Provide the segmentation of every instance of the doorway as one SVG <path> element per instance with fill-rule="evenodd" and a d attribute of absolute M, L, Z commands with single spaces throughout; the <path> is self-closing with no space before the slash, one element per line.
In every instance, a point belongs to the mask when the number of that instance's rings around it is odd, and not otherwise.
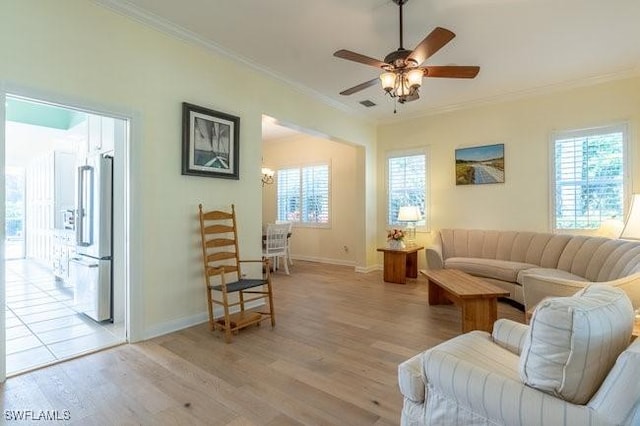
<path fill-rule="evenodd" d="M 5 106 L 5 252 L 4 263 L 6 323 L 5 327 L 6 375 L 9 376 L 125 342 L 127 338 L 125 315 L 126 296 L 124 274 L 116 268 L 124 268 L 125 260 L 114 256 L 113 243 L 124 240 L 124 232 L 114 229 L 113 222 L 122 223 L 123 210 L 113 208 L 118 196 L 123 196 L 124 169 L 122 165 L 129 137 L 129 120 L 39 100 L 7 95 Z"/>

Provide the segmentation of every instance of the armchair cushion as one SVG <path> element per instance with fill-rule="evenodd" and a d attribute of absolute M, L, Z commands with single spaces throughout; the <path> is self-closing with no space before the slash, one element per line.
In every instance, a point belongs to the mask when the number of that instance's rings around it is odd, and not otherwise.
<path fill-rule="evenodd" d="M 494 324 L 492 335 L 493 342 L 502 347 L 519 356 L 524 345 L 525 339 L 529 331 L 529 326 L 507 319 L 498 319 Z"/>
<path fill-rule="evenodd" d="M 398 380 L 400 389 L 405 398 L 415 402 L 422 402 L 425 398 L 425 383 L 423 377 L 422 354 L 421 353 L 401 363 L 398 367 Z"/>
<path fill-rule="evenodd" d="M 633 326 L 633 308 L 624 291 L 610 286 L 602 285 L 590 285 L 571 297 L 562 297 L 546 299 L 540 303 L 534 312 L 531 322 L 530 331 L 525 340 L 520 359 L 519 367 L 521 379 L 530 386 L 576 404 L 585 404 L 598 389 L 622 351 L 628 346 Z"/>

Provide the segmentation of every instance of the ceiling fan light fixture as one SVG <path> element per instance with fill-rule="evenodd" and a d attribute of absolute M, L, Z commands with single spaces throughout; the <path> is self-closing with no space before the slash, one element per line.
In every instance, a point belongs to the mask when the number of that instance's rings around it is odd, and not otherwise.
<path fill-rule="evenodd" d="M 384 91 L 388 93 L 395 89 L 396 85 L 396 77 L 397 79 L 396 73 L 392 72 L 385 72 L 380 75 L 381 84 Z"/>
<path fill-rule="evenodd" d="M 455 36 L 454 32 L 438 26 L 433 30 L 418 44 L 414 50 L 408 50 L 403 47 L 403 16 L 402 7 L 409 0 L 392 0 L 399 8 L 399 48 L 386 55 L 383 61 L 345 49 L 334 52 L 334 56 L 343 59 L 374 67 L 383 72 L 379 76 L 383 91 L 400 104 L 420 99 L 419 92 L 424 77 L 453 78 L 475 78 L 480 68 L 476 66 L 423 66 L 424 62 L 452 40 Z M 340 95 L 350 95 L 375 85 L 378 79 L 375 78 L 340 92 Z"/>
<path fill-rule="evenodd" d="M 407 83 L 410 88 L 418 88 L 421 86 L 422 80 L 424 74 L 422 70 L 423 69 L 416 68 L 412 69 L 406 73 L 406 79 Z"/>
<path fill-rule="evenodd" d="M 380 75 L 382 87 L 392 98 L 398 98 L 400 103 L 404 103 L 409 98 L 414 96 L 417 94 L 422 82 L 423 70 L 415 68 L 408 71 L 402 70 L 398 70 L 391 72 L 386 72 Z"/>

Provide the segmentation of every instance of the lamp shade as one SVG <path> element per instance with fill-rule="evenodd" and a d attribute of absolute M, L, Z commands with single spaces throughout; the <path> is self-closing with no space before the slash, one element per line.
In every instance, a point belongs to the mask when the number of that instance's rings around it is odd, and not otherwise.
<path fill-rule="evenodd" d="M 422 218 L 420 210 L 418 206 L 403 206 L 400 207 L 398 216 L 397 220 L 401 222 L 413 222 L 421 220 Z"/>
<path fill-rule="evenodd" d="M 409 87 L 420 87 L 424 73 L 422 69 L 416 68 L 414 68 L 406 73 L 406 77 L 407 83 Z"/>
<path fill-rule="evenodd" d="M 396 80 L 396 74 L 392 72 L 385 72 L 380 75 L 380 77 L 382 88 L 386 91 L 390 91 L 394 89 L 395 88 Z"/>
<path fill-rule="evenodd" d="M 615 239 L 619 238 L 622 231 L 624 227 L 624 223 L 621 219 L 611 218 L 602 221 L 598 230 L 597 235 L 609 238 L 613 238 Z"/>
<path fill-rule="evenodd" d="M 634 194 L 632 200 L 631 205 L 624 228 L 620 237 L 622 239 L 627 239 L 640 240 L 640 194 Z"/>

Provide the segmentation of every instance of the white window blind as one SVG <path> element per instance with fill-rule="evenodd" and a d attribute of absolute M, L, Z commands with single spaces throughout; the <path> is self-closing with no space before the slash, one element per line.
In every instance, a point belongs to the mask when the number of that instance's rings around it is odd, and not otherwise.
<path fill-rule="evenodd" d="M 389 155 L 387 166 L 388 206 L 387 205 L 388 216 L 387 221 L 388 225 L 397 225 L 401 224 L 397 220 L 399 210 L 401 206 L 418 206 L 422 215 L 423 221 L 417 223 L 418 226 L 425 226 L 427 217 L 426 204 L 426 191 L 427 159 L 425 153 L 410 154 L 412 155 L 393 154 Z"/>
<path fill-rule="evenodd" d="M 296 168 L 280 169 L 277 173 L 277 199 L 278 219 L 306 224 L 329 224 L 329 166 L 325 164 Z"/>
<path fill-rule="evenodd" d="M 625 176 L 626 131 L 624 126 L 613 126 L 604 128 L 558 133 L 554 139 L 554 208 L 555 230 L 584 229 L 597 229 L 602 221 L 614 217 L 624 219 L 624 203 L 626 187 Z"/>

